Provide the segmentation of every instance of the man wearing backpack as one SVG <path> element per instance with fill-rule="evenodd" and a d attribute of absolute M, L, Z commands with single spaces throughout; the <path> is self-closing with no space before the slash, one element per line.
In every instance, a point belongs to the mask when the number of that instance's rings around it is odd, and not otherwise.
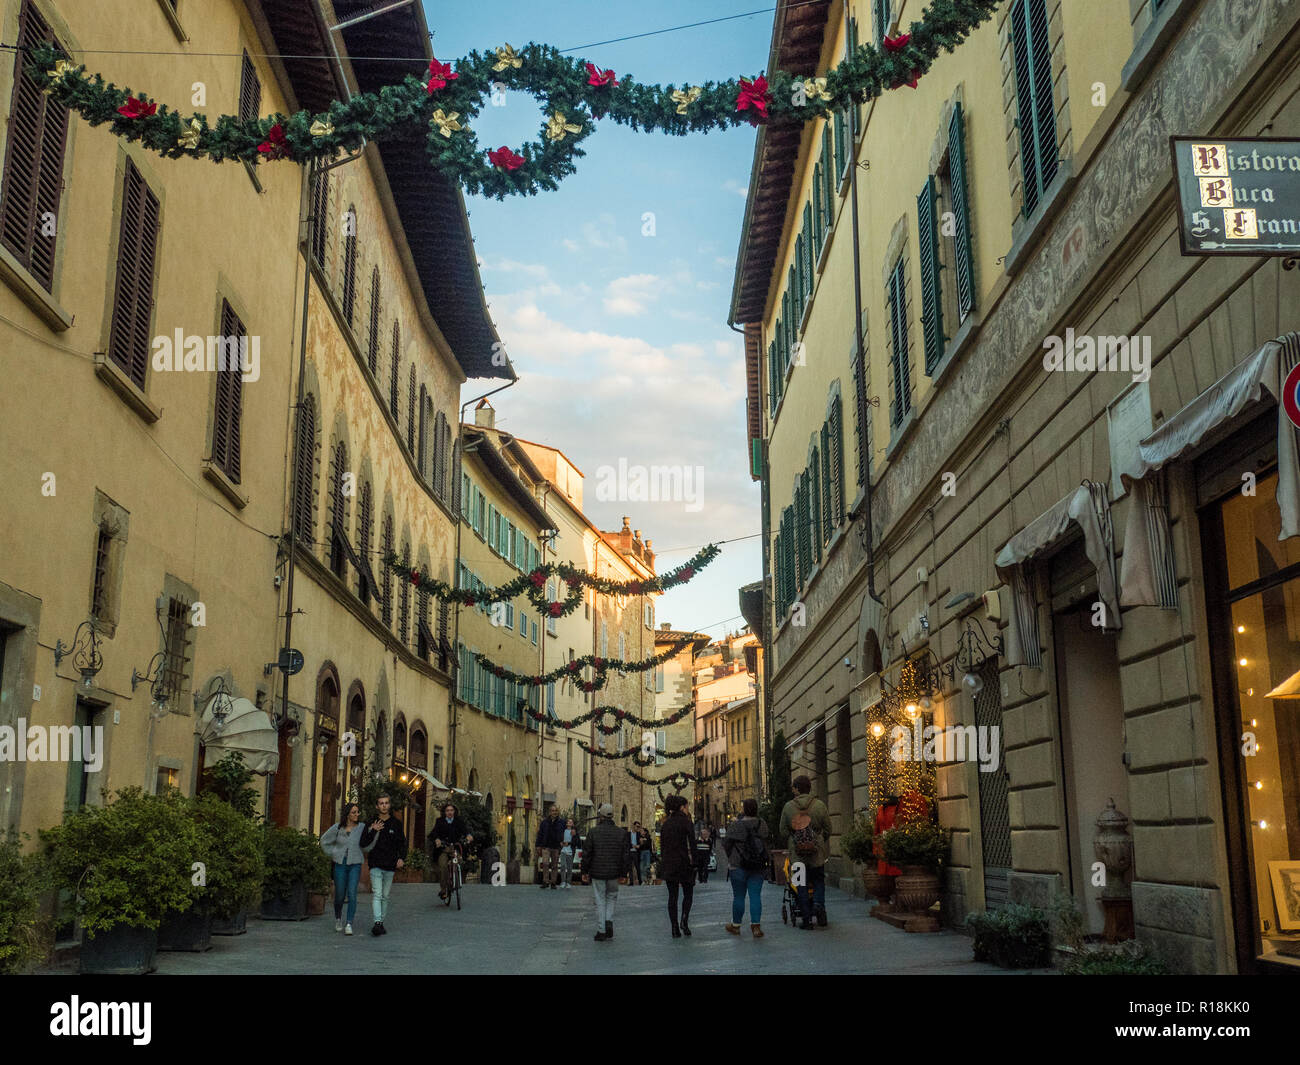
<path fill-rule="evenodd" d="M 801 775 L 792 781 L 796 796 L 784 806 L 781 817 L 780 832 L 787 839 L 792 872 L 798 864 L 803 868 L 802 883 L 796 889 L 803 915 L 802 929 L 808 930 L 813 927 L 812 920 L 815 911 L 818 927 L 826 928 L 828 923 L 824 904 L 825 890 L 825 867 L 829 854 L 830 817 L 825 804 L 811 795 L 811 782 L 806 775 Z"/>
<path fill-rule="evenodd" d="M 756 939 L 764 936 L 761 926 L 762 903 L 761 898 L 762 887 L 771 859 L 766 843 L 770 834 L 767 824 L 758 817 L 758 805 L 755 799 L 746 799 L 743 803 L 743 813 L 728 829 L 723 845 L 731 867 L 728 875 L 733 891 L 732 921 L 725 925 L 726 931 L 739 936 L 745 909 L 746 895 L 749 900 L 752 936 Z"/>

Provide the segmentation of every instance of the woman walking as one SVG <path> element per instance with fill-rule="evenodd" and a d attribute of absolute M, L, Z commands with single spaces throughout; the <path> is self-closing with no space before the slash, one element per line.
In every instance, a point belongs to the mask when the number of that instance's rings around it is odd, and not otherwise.
<path fill-rule="evenodd" d="M 692 848 L 693 826 L 686 808 L 686 801 L 681 795 L 671 795 L 664 801 L 667 814 L 660 828 L 660 871 L 668 889 L 668 909 L 673 939 L 692 935 L 688 921 L 693 899 L 694 871 Z M 678 892 L 682 895 L 680 920 L 678 914 Z"/>
<path fill-rule="evenodd" d="M 320 841 L 322 848 L 333 860 L 335 931 L 353 935 L 352 924 L 357 906 L 357 894 L 364 856 L 360 843 L 363 827 L 360 823 L 360 806 L 355 803 L 347 803 L 341 821 L 327 829 Z M 345 900 L 347 904 L 346 925 L 343 918 L 343 908 Z"/>
<path fill-rule="evenodd" d="M 694 846 L 694 862 L 699 884 L 707 883 L 710 860 L 713 854 L 714 842 L 711 831 L 707 825 L 701 825 Z"/>
<path fill-rule="evenodd" d="M 572 873 L 574 856 L 578 841 L 578 836 L 574 820 L 569 818 L 563 831 L 562 844 L 560 851 L 560 857 L 561 889 L 571 889 Z"/>
<path fill-rule="evenodd" d="M 746 799 L 743 803 L 743 814 L 728 827 L 723 846 L 731 867 L 728 875 L 733 889 L 732 921 L 725 925 L 726 931 L 737 936 L 744 916 L 746 895 L 748 895 L 752 936 L 756 939 L 764 936 L 761 926 L 762 903 L 761 896 L 763 882 L 771 860 L 767 845 L 770 830 L 765 822 L 758 818 L 758 805 L 755 799 Z"/>

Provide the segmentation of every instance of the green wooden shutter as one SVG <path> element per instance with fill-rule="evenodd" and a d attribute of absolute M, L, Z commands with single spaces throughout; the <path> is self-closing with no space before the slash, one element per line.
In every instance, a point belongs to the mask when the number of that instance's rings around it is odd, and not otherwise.
<path fill-rule="evenodd" d="M 830 455 L 830 474 L 832 485 L 832 522 L 837 527 L 843 519 L 846 506 L 843 470 L 843 437 L 841 396 L 837 393 L 832 400 L 830 415 L 829 443 Z"/>
<path fill-rule="evenodd" d="M 1011 11 L 1013 55 L 1017 97 L 1017 112 L 1020 131 L 1024 210 L 1026 216 L 1031 215 L 1038 207 L 1047 188 L 1055 177 L 1059 164 L 1057 147 L 1048 19 L 1045 0 L 1017 0 Z"/>
<path fill-rule="evenodd" d="M 882 43 L 888 31 L 891 11 L 891 0 L 873 0 L 873 19 L 875 23 L 875 31 L 877 43 Z"/>
<path fill-rule="evenodd" d="M 859 354 L 855 351 L 851 364 L 851 369 L 855 387 L 855 421 L 857 452 L 857 484 L 861 486 L 866 484 L 870 469 L 871 447 L 869 428 L 865 368 Z"/>
<path fill-rule="evenodd" d="M 775 413 L 778 399 L 776 366 L 777 354 L 776 341 L 772 340 L 769 345 L 768 358 L 768 376 L 769 410 L 771 414 Z"/>
<path fill-rule="evenodd" d="M 926 373 L 931 373 L 943 355 L 944 341 L 940 292 L 937 221 L 934 183 L 932 176 L 928 176 L 917 199 L 923 337 Z"/>
<path fill-rule="evenodd" d="M 814 288 L 816 264 L 818 254 L 818 243 L 813 239 L 814 225 L 814 217 L 813 204 L 811 200 L 804 207 L 803 218 L 804 246 L 806 259 L 805 264 L 805 290 L 804 295 L 805 303 L 811 296 Z"/>
<path fill-rule="evenodd" d="M 828 233 L 833 228 L 835 212 L 834 208 L 835 202 L 834 160 L 832 146 L 832 132 L 831 125 L 828 121 L 823 128 L 821 163 L 822 207 L 823 214 L 822 227 L 824 233 Z"/>
<path fill-rule="evenodd" d="M 812 199 L 813 209 L 813 223 L 812 227 L 814 251 L 813 256 L 815 262 L 819 257 L 825 233 L 825 206 L 824 202 L 822 166 L 820 160 L 814 168 L 813 195 Z"/>
<path fill-rule="evenodd" d="M 809 507 L 811 520 L 812 558 L 815 563 L 820 563 L 824 529 L 821 502 L 822 494 L 821 471 L 818 448 L 813 446 L 807 477 L 810 485 L 810 503 Z"/>
<path fill-rule="evenodd" d="M 794 294 L 795 312 L 792 317 L 797 331 L 806 300 L 807 277 L 806 262 L 806 247 L 807 241 L 805 232 L 801 232 L 796 239 L 794 264 L 795 274 Z"/>
<path fill-rule="evenodd" d="M 822 513 L 822 535 L 828 540 L 836 523 L 833 518 L 830 434 L 830 425 L 828 421 L 823 423 L 820 431 L 821 481 L 821 498 L 819 502 Z"/>
<path fill-rule="evenodd" d="M 855 17 L 850 17 L 848 22 L 847 35 L 849 55 L 852 55 L 859 48 L 858 25 Z M 852 104 L 850 108 L 850 128 L 855 140 L 862 127 L 862 113 L 864 105 L 860 104 Z"/>
<path fill-rule="evenodd" d="M 847 120 L 845 110 L 835 111 L 834 120 L 834 144 L 836 164 L 835 173 L 837 182 L 842 180 L 849 154 L 846 147 L 847 133 Z"/>
<path fill-rule="evenodd" d="M 910 409 L 910 371 L 908 356 L 908 342 L 905 297 L 904 260 L 901 256 L 891 276 L 889 287 L 889 306 L 892 346 L 891 359 L 894 381 L 894 397 L 891 406 L 891 425 L 899 425 Z"/>
<path fill-rule="evenodd" d="M 963 114 L 960 102 L 955 105 L 949 128 L 949 172 L 952 204 L 955 220 L 954 249 L 958 323 L 964 322 L 974 307 L 974 285 L 971 240 L 971 220 L 967 188 Z"/>

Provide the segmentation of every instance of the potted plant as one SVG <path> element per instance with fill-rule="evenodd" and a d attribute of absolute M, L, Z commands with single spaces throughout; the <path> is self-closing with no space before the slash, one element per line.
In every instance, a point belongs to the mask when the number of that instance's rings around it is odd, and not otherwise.
<path fill-rule="evenodd" d="M 200 822 L 208 824 L 217 835 L 214 850 L 226 858 L 228 849 L 230 863 L 224 871 L 234 878 L 239 878 L 250 887 L 237 906 L 229 906 L 222 900 L 212 906 L 211 931 L 213 935 L 237 935 L 246 933 L 248 911 L 257 904 L 263 868 L 262 843 L 256 823 L 258 793 L 251 785 L 253 775 L 238 752 L 232 752 L 204 771 L 202 795 L 205 800 L 210 796 L 221 801 L 238 816 L 238 820 L 230 819 L 213 805 L 197 812 Z M 223 871 L 218 869 L 218 880 L 223 879 Z M 218 892 L 225 890 L 219 883 Z"/>
<path fill-rule="evenodd" d="M 431 863 L 425 851 L 419 846 L 418 841 L 410 846 L 402 868 L 395 875 L 395 882 L 402 883 L 419 883 L 424 882 Z"/>
<path fill-rule="evenodd" d="M 79 960 L 82 973 L 143 973 L 153 970 L 158 928 L 164 913 L 187 909 L 193 900 L 192 869 L 201 846 L 198 828 L 179 802 L 144 794 L 138 787 L 121 790 L 112 802 L 102 807 L 86 806 L 68 815 L 62 825 L 42 831 L 54 885 L 73 892 L 83 938 Z"/>
<path fill-rule="evenodd" d="M 262 882 L 262 918 L 276 920 L 302 920 L 308 916 L 308 895 L 312 892 L 325 892 L 330 882 L 329 858 L 322 852 L 315 835 L 289 827 L 265 826 L 263 832 L 264 875 Z"/>
<path fill-rule="evenodd" d="M 845 857 L 854 862 L 862 864 L 861 874 L 867 896 L 876 898 L 881 903 L 887 902 L 894 894 L 896 877 L 879 873 L 878 868 L 880 855 L 876 854 L 876 842 L 873 823 L 863 814 L 856 814 L 849 828 L 841 837 L 841 848 Z"/>
<path fill-rule="evenodd" d="M 759 806 L 759 816 L 768 824 L 771 842 L 775 845 L 769 849 L 772 856 L 775 881 L 778 885 L 785 885 L 785 862 L 789 854 L 788 850 L 776 846 L 787 842 L 780 830 L 782 814 L 787 803 L 794 798 L 792 784 L 793 770 L 783 731 L 777 730 L 767 757 L 767 779 L 769 783 L 768 797 Z M 715 843 L 720 848 L 722 839 L 715 834 Z"/>
<path fill-rule="evenodd" d="M 929 819 L 912 821 L 882 833 L 880 843 L 887 861 L 902 868 L 903 872 L 895 880 L 895 900 L 902 909 L 917 913 L 924 913 L 938 900 L 940 893 L 939 871 L 944 863 L 948 845 L 947 833 Z"/>
<path fill-rule="evenodd" d="M 42 954 L 38 900 L 40 886 L 37 855 L 23 855 L 17 832 L 11 830 L 5 838 L 0 838 L 0 976 L 21 972 Z"/>

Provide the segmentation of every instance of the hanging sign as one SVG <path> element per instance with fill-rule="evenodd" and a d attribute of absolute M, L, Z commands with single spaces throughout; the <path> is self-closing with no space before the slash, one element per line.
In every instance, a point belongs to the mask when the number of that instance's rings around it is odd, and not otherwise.
<path fill-rule="evenodd" d="M 1206 138 L 1172 137 L 1171 144 L 1178 198 L 1181 248 L 1184 255 L 1267 255 L 1290 256 L 1300 254 L 1300 140 L 1276 138 Z"/>

